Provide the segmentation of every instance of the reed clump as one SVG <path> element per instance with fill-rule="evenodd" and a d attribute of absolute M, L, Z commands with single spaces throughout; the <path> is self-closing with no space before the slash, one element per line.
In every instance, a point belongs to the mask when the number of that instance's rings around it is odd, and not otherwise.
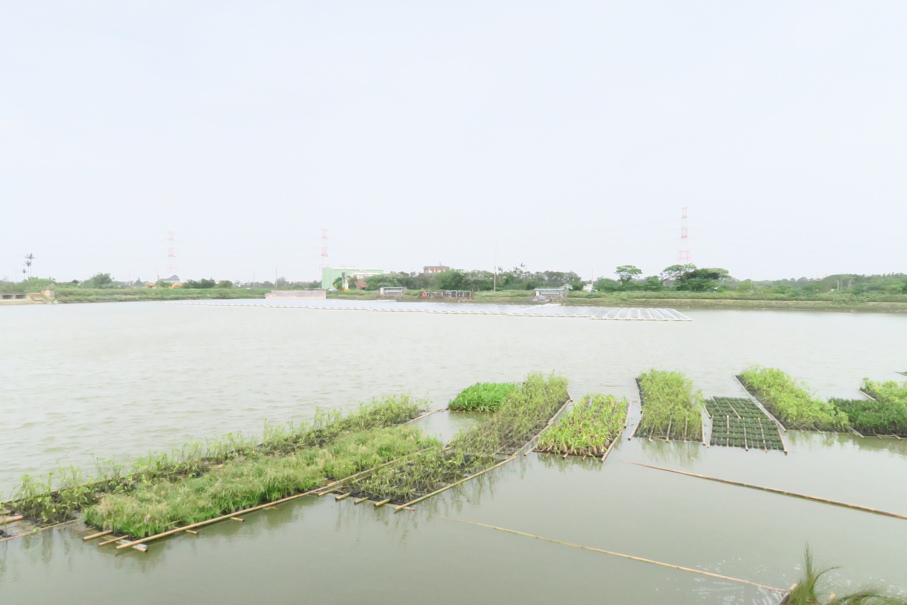
<path fill-rule="evenodd" d="M 814 397 L 806 389 L 787 374 L 778 369 L 755 366 L 743 371 L 739 377 L 747 390 L 755 397 L 788 429 L 839 431 L 849 430 L 850 424 L 847 415 L 830 403 Z"/>
<path fill-rule="evenodd" d="M 517 387 L 516 383 L 500 383 L 482 382 L 470 386 L 462 391 L 449 403 L 448 408 L 454 411 L 492 412 L 497 410 L 509 394 Z"/>
<path fill-rule="evenodd" d="M 828 587 L 820 588 L 820 582 L 824 575 L 835 568 L 817 569 L 814 564 L 811 551 L 808 546 L 805 553 L 803 574 L 800 580 L 782 600 L 781 605 L 821 605 L 825 604 L 860 605 L 907 605 L 907 598 L 893 595 L 871 588 L 864 589 L 853 593 L 842 594 L 838 591 Z"/>
<path fill-rule="evenodd" d="M 640 390 L 642 405 L 642 417 L 635 434 L 641 437 L 655 437 L 670 440 L 702 440 L 701 396 L 698 392 L 694 393 L 692 382 L 680 372 L 654 370 L 641 374 L 637 380 Z"/>
<path fill-rule="evenodd" d="M 558 376 L 545 377 L 540 374 L 532 374 L 508 395 L 495 414 L 484 419 L 471 429 L 461 433 L 451 441 L 447 448 L 438 447 L 381 469 L 349 484 L 352 494 L 379 500 L 389 499 L 398 504 L 413 500 L 488 468 L 516 452 L 544 428 L 548 421 L 568 399 L 566 379 Z"/>
<path fill-rule="evenodd" d="M 94 504 L 106 494 L 127 494 L 157 482 L 171 482 L 183 478 L 196 477 L 209 472 L 212 468 L 238 458 L 263 455 L 290 454 L 304 448 L 321 447 L 347 433 L 397 425 L 416 417 L 424 410 L 426 402 L 406 394 L 381 397 L 361 404 L 357 410 L 348 413 L 318 410 L 311 424 L 267 424 L 261 442 L 233 433 L 213 439 L 188 443 L 170 452 L 153 453 L 137 458 L 129 468 L 113 459 L 97 461 L 95 478 L 89 479 L 84 471 L 75 467 L 62 467 L 40 478 L 24 475 L 11 501 L 3 503 L 3 507 L 22 515 L 36 525 L 48 525 L 69 520 L 79 511 Z"/>
<path fill-rule="evenodd" d="M 287 455 L 267 455 L 259 452 L 229 461 L 222 466 L 198 477 L 190 477 L 174 481 L 150 484 L 129 494 L 109 494 L 85 510 L 84 518 L 87 523 L 105 530 L 111 529 L 137 537 L 143 537 L 241 510 L 303 492 L 432 446 L 439 446 L 437 440 L 426 437 L 417 429 L 409 427 L 369 429 L 348 434 L 323 447 L 304 448 Z"/>
<path fill-rule="evenodd" d="M 580 456 L 604 456 L 610 446 L 618 437 L 625 426 L 628 405 L 626 399 L 618 399 L 612 395 L 588 394 L 574 406 L 560 422 L 544 431 L 539 440 L 536 449 L 541 452 Z"/>

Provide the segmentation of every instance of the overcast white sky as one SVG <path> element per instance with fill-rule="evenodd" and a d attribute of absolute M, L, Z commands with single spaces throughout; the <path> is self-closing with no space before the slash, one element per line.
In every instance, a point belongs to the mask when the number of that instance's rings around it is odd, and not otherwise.
<path fill-rule="evenodd" d="M 328 228 L 329 263 L 406 270 L 440 262 L 465 269 L 524 264 L 531 270 L 574 270 L 588 277 L 630 262 L 652 275 L 677 260 L 681 207 L 689 206 L 692 257 L 697 266 L 723 266 L 738 278 L 814 277 L 837 272 L 883 273 L 907 270 L 907 2 L 468 2 L 0 2 L 0 277 L 20 278 L 23 254 L 35 253 L 34 275 L 69 280 L 109 271 L 117 280 L 165 274 L 168 230 L 175 232 L 176 268 L 182 278 L 272 279 L 275 273 L 300 281 L 318 277 L 321 228 Z"/>

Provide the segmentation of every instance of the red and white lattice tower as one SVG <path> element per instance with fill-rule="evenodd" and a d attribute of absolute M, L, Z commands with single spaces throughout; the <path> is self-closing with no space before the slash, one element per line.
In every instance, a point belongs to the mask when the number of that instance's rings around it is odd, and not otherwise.
<path fill-rule="evenodd" d="M 688 228 L 688 208 L 683 206 L 682 210 L 681 227 L 680 246 L 677 255 L 677 264 L 692 264 L 692 259 L 689 245 Z"/>
<path fill-rule="evenodd" d="M 167 263 L 165 267 L 165 273 L 167 273 L 167 278 L 177 275 L 175 248 L 175 240 L 173 231 L 168 231 L 168 236 L 167 240 L 168 242 Z"/>
<path fill-rule="evenodd" d="M 322 243 L 321 248 L 321 260 L 320 269 L 322 270 L 328 266 L 328 248 L 327 246 L 328 242 L 327 229 L 322 227 L 321 232 L 322 232 L 321 239 Z"/>

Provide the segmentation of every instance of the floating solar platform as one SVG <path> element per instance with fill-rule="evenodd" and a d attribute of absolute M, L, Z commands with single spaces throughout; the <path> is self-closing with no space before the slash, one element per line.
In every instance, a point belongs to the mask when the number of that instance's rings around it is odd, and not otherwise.
<path fill-rule="evenodd" d="M 573 306 L 564 306 L 556 304 L 529 305 L 467 303 L 427 303 L 372 300 L 368 301 L 342 300 L 257 300 L 225 300 L 179 301 L 172 304 L 282 308 L 328 311 L 359 311 L 464 315 L 492 315 L 522 317 L 583 318 L 598 320 L 633 321 L 692 321 L 689 317 L 673 309 L 663 308 L 622 308 Z"/>

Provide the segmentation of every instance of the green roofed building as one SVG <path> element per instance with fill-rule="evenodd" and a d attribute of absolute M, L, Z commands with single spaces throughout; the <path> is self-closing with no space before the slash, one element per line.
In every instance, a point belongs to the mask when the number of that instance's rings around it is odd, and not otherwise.
<path fill-rule="evenodd" d="M 380 269 L 372 269 L 348 267 L 338 268 L 326 267 L 322 269 L 322 289 L 327 290 L 333 288 L 333 284 L 339 277 L 343 277 L 350 287 L 355 287 L 355 282 L 362 280 L 369 276 L 382 274 L 385 272 Z"/>

